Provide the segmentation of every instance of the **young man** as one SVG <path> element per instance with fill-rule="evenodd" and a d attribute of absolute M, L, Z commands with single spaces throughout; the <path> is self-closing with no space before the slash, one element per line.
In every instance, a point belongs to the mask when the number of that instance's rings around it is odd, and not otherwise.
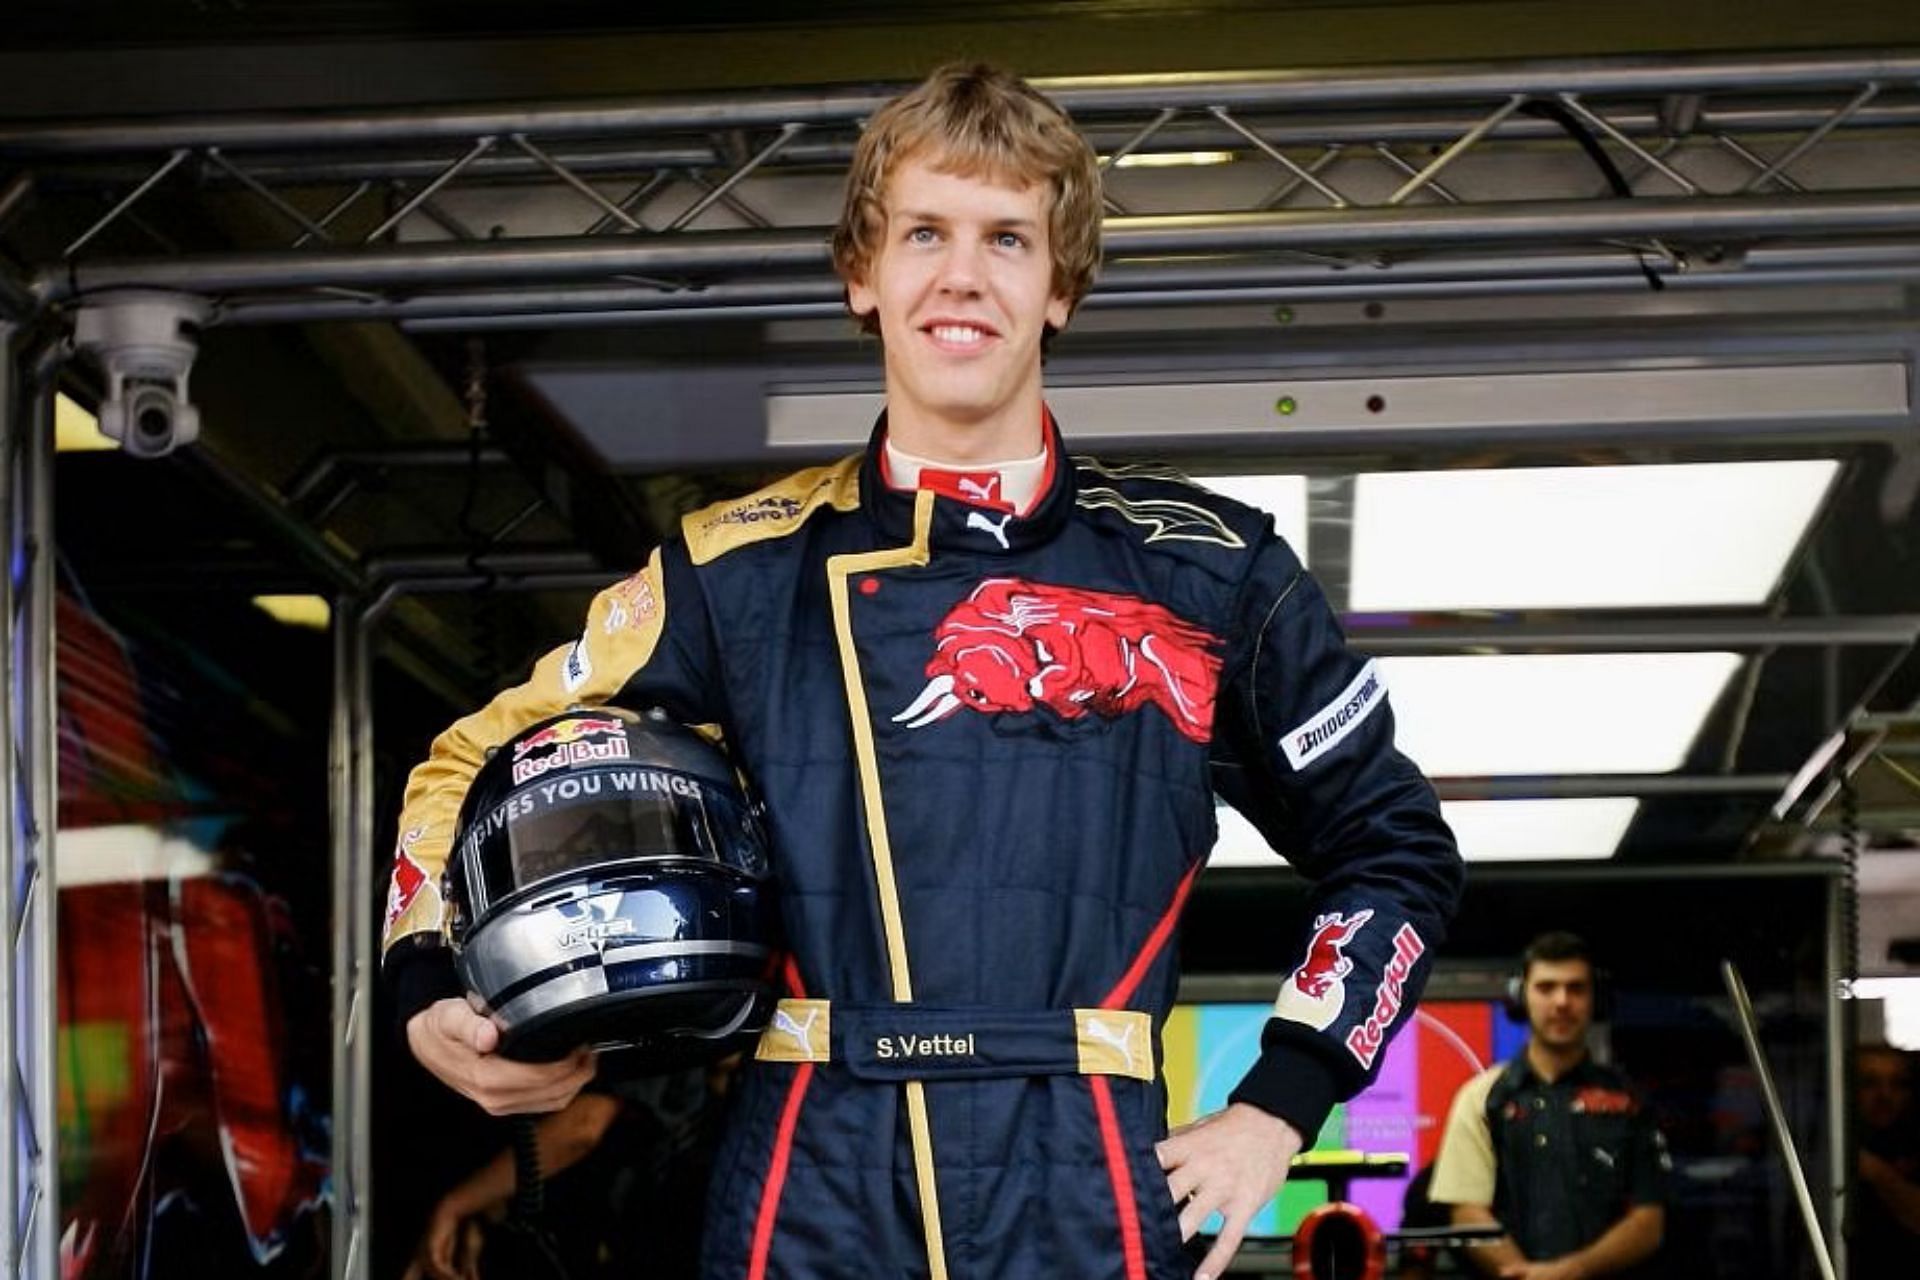
<path fill-rule="evenodd" d="M 1100 180 L 1094 155 L 1061 111 L 1020 81 L 986 68 L 950 67 L 876 114 L 857 149 L 834 251 L 853 312 L 884 349 L 887 408 L 865 453 L 693 515 L 641 573 L 596 599 L 580 641 L 543 659 L 528 682 L 443 734 L 409 785 L 401 852 L 409 884 L 437 873 L 462 791 L 489 746 L 567 702 L 659 705 L 687 723 L 718 723 L 766 803 L 788 945 L 788 1000 L 744 1077 L 710 1196 L 704 1268 L 718 1276 L 1183 1277 L 1195 1274 L 1182 1244 L 1217 1210 L 1226 1224 L 1198 1273 L 1216 1277 L 1333 1105 L 1372 1077 L 1385 1042 L 1410 1013 L 1459 892 L 1460 863 L 1429 785 L 1392 746 L 1392 719 L 1373 667 L 1350 654 L 1322 594 L 1264 516 L 1153 468 L 1108 468 L 1068 456 L 1041 399 L 1041 351 L 1089 288 L 1099 259 Z M 1254 1064 L 1226 1109 L 1167 1137 L 1157 1038 L 1178 980 L 1174 940 L 1185 897 L 1213 842 L 1216 785 L 1316 884 L 1312 937 L 1274 940 L 1275 962 L 1299 958 Z M 493 1027 L 452 996 L 431 898 L 393 898 L 387 946 L 416 1055 L 445 1081 L 497 1111 L 560 1106 L 593 1069 L 584 1057 L 543 1069 L 498 1060 Z"/>
<path fill-rule="evenodd" d="M 1508 1280 L 1581 1280 L 1628 1270 L 1652 1255 L 1661 1241 L 1669 1160 L 1658 1128 L 1622 1075 L 1591 1060 L 1586 1043 L 1595 1003 L 1595 966 L 1583 940 L 1557 931 L 1534 939 L 1523 955 L 1519 986 L 1530 1033 L 1526 1049 L 1510 1062 L 1490 1068 L 1462 1086 L 1452 1105 L 1430 1188 L 1430 1199 L 1451 1206 L 1455 1225 L 1503 1225 L 1509 1238 L 1470 1251 L 1481 1271 Z"/>

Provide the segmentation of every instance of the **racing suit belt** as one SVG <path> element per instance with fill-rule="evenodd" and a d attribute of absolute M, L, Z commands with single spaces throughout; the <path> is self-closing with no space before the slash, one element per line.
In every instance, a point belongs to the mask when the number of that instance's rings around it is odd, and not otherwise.
<path fill-rule="evenodd" d="M 1060 1074 L 1119 1075 L 1151 1082 L 1155 1077 L 1150 1016 L 1141 1011 L 1083 1008 L 1021 1011 L 996 1008 L 944 1008 L 908 1004 L 850 1005 L 819 999 L 782 999 L 758 1043 L 755 1056 L 762 1061 L 838 1063 L 857 1079 L 880 1081 L 1004 1078 Z"/>

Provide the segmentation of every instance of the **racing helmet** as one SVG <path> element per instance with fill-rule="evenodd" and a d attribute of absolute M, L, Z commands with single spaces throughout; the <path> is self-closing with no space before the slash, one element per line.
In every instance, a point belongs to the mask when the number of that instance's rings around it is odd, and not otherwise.
<path fill-rule="evenodd" d="M 446 874 L 448 932 L 458 973 L 475 1005 L 502 1025 L 501 1053 L 527 1061 L 559 1058 L 581 1046 L 630 1051 L 617 1059 L 626 1070 L 658 1070 L 715 1059 L 749 1044 L 771 1014 L 778 952 L 766 845 L 759 815 L 726 755 L 710 741 L 657 711 L 580 707 L 539 722 L 491 752 L 466 793 Z"/>

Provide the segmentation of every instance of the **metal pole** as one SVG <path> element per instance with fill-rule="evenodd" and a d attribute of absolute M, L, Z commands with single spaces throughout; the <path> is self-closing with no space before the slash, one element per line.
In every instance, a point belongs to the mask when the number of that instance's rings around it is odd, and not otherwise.
<path fill-rule="evenodd" d="M 347 1162 L 355 1195 L 353 1230 L 356 1244 L 343 1265 L 346 1280 L 364 1280 L 370 1273 L 369 1241 L 374 1189 L 371 1171 L 371 1075 L 374 1007 L 372 985 L 376 969 L 372 931 L 374 856 L 374 761 L 372 736 L 370 623 L 363 613 L 342 618 L 338 624 L 348 631 L 352 682 L 347 691 L 352 724 L 351 799 L 354 816 L 348 897 L 338 908 L 348 915 L 351 929 L 349 1016 L 345 1034 L 352 1104 L 349 1116 Z"/>
<path fill-rule="evenodd" d="M 1481 112 L 1450 105 L 1397 114 L 1382 112 L 1260 114 L 1241 118 L 1270 144 L 1280 147 L 1325 147 L 1337 144 L 1448 144 L 1473 127 Z M 245 173 L 258 182 L 280 187 L 428 179 L 445 169 L 444 156 L 320 152 L 306 156 L 267 152 L 249 157 Z M 683 172 L 721 163 L 711 146 L 674 139 L 638 143 L 630 138 L 545 148 L 553 161 L 575 174 L 632 176 L 664 170 Z M 1831 112 L 1791 101 L 1715 103 L 1710 120 L 1716 135 L 1795 134 L 1817 128 Z M 1154 131 L 1161 146 L 1171 150 L 1224 150 L 1241 145 L 1234 131 L 1190 112 L 1174 126 Z M 464 169 L 466 183 L 481 184 L 537 178 L 548 170 L 522 151 L 495 151 Z M 855 138 L 849 131 L 791 144 L 780 153 L 785 164 L 806 167 L 844 166 L 851 157 Z M 1636 102 L 1607 101 L 1605 123 L 1627 136 L 1673 134 L 1659 111 Z M 1876 101 L 1848 119 L 1849 131 L 1911 128 L 1920 118 L 1920 104 Z M 82 170 L 63 171 L 62 181 L 112 187 L 137 182 L 146 170 L 126 161 L 92 161 Z M 1565 133 L 1551 120 L 1509 115 L 1489 136 L 1496 141 L 1562 140 Z M 1083 130 L 1096 151 L 1112 160 L 1112 153 L 1137 149 L 1141 130 L 1091 119 Z M 210 163 L 198 179 L 214 190 L 244 183 Z M 631 212 L 634 195 L 616 202 Z M 315 223 L 326 227 L 333 220 L 324 214 Z"/>
<path fill-rule="evenodd" d="M 1842 982 L 1858 976 L 1848 971 L 1846 958 L 1850 951 L 1846 931 L 1853 926 L 1852 916 L 1845 910 L 1844 899 L 1850 883 L 1837 878 L 1827 884 L 1825 979 L 1822 990 L 1828 1120 L 1827 1149 L 1828 1171 L 1827 1236 L 1832 1242 L 1833 1265 L 1837 1274 L 1847 1275 L 1846 1203 L 1856 1177 L 1846 1157 L 1849 1150 L 1849 1121 L 1852 1111 L 1849 1093 L 1848 1059 L 1853 1013 L 1851 1002 L 1843 1004 L 1839 997 Z"/>
<path fill-rule="evenodd" d="M 1498 255 L 1427 256 L 1381 266 L 1309 266 L 1262 263 L 1119 263 L 1103 271 L 1085 305 L 1091 308 L 1173 302 L 1204 294 L 1209 300 L 1402 295 L 1573 291 L 1625 286 L 1644 291 L 1645 275 L 1629 255 L 1553 251 Z M 226 305 L 219 313 L 220 324 L 306 323 L 331 320 L 478 321 L 539 326 L 554 317 L 686 312 L 699 319 L 714 314 L 841 314 L 844 284 L 824 272 L 816 276 L 720 282 L 701 289 L 664 290 L 629 286 L 532 287 L 524 289 L 459 290 L 393 300 L 242 300 Z M 1920 252 L 1908 245 L 1820 246 L 1753 250 L 1737 270 L 1661 274 L 1674 286 L 1686 288 L 1739 288 L 1777 284 L 1884 283 L 1920 273 Z"/>
<path fill-rule="evenodd" d="M 1779 794 L 1789 780 L 1786 774 L 1723 775 L 1629 774 L 1571 774 L 1492 777 L 1434 777 L 1434 788 L 1442 799 L 1458 800 L 1603 797 L 1618 796 L 1754 796 Z"/>
<path fill-rule="evenodd" d="M 1824 1280 L 1837 1280 L 1834 1258 L 1830 1253 L 1770 1068 L 1760 1045 L 1753 1007 L 1737 967 L 1731 959 L 1723 959 L 1721 965 L 1722 977 L 1734 1006 L 1737 1025 L 1753 1068 L 1761 1086 L 1763 1099 L 1817 1265 Z"/>
<path fill-rule="evenodd" d="M 355 988 L 355 915 L 358 904 L 353 896 L 356 816 L 354 777 L 355 736 L 354 691 L 356 687 L 354 622 L 358 617 L 358 598 L 343 592 L 334 597 L 331 618 L 333 633 L 333 702 L 329 763 L 333 923 L 331 1024 L 333 1032 L 331 1102 L 334 1148 L 331 1154 L 334 1197 L 330 1257 L 333 1280 L 356 1279 L 362 1227 L 354 1150 L 367 1118 L 358 1114 L 351 1038 Z"/>
<path fill-rule="evenodd" d="M 13 924 L 19 911 L 15 893 L 27 855 L 18 813 L 17 719 L 13 693 L 23 684 L 15 635 L 15 583 L 11 566 L 17 562 L 19 486 L 14 483 L 14 462 L 20 420 L 15 326 L 0 321 L 0 553 L 5 570 L 0 572 L 0 620 L 5 626 L 4 645 L 0 647 L 0 849 L 0 928 L 0 1041 L 0 1085 L 7 1095 L 0 1102 L 0 1275 L 18 1275 L 21 1188 L 32 1176 L 26 1136 L 31 1123 L 20 1109 L 18 1037 L 23 1021 L 16 1003 L 22 984 Z"/>
<path fill-rule="evenodd" d="M 1920 191 L 1890 191 L 1778 197 L 1668 197 L 1615 201 L 1570 200 L 1384 208 L 1309 209 L 1108 219 L 1103 241 L 1109 257 L 1350 250 L 1374 252 L 1489 242 L 1548 246 L 1652 238 L 1686 242 L 1906 232 L 1920 220 Z M 37 269 L 32 290 L 44 304 L 115 288 L 149 288 L 215 295 L 302 288 L 412 288 L 528 282 L 593 281 L 626 274 L 657 278 L 694 274 L 826 271 L 829 248 L 815 228 L 759 231 L 684 232 L 647 238 L 572 237 L 520 242 L 418 244 L 343 252 L 289 251 L 180 256 L 70 264 Z"/>
<path fill-rule="evenodd" d="M 24 622 L 29 638 L 29 677 L 24 694 L 28 784 L 37 846 L 38 876 L 29 883 L 26 930 L 30 940 L 34 1007 L 28 1026 L 32 1055 L 31 1102 L 40 1142 L 36 1174 L 41 1186 L 37 1221 L 28 1221 L 27 1274 L 52 1280 L 61 1275 L 57 1087 L 58 1001 L 57 858 L 58 802 L 56 776 L 57 743 L 54 527 L 54 365 L 42 367 L 32 386 L 31 416 L 24 444 L 31 505 L 26 514 L 30 543 L 23 561 L 29 576 Z"/>
<path fill-rule="evenodd" d="M 1278 111 L 1417 103 L 1493 103 L 1513 96 L 1753 93 L 1857 87 L 1868 80 L 1909 83 L 1920 78 L 1920 53 L 1902 49 L 1880 55 L 1793 53 L 1738 57 L 1667 55 L 1611 59 L 1545 59 L 1228 73 L 1152 74 L 1041 79 L 1034 83 L 1075 117 L 1164 109 L 1260 108 Z M 905 86 L 888 84 L 660 96 L 644 100 L 451 106 L 368 112 L 265 112 L 209 118 L 191 116 L 23 125 L 0 130 L 0 154 L 13 158 L 125 154 L 213 146 L 229 151 L 299 148 L 338 150 L 524 133 L 549 140 L 571 137 L 772 128 L 786 124 L 849 125 L 869 115 Z"/>
<path fill-rule="evenodd" d="M 502 576 L 559 573 L 586 574 L 601 572 L 598 561 L 591 553 L 572 550 L 500 550 L 473 555 L 457 553 L 423 553 L 374 557 L 366 563 L 369 580 L 380 581 L 417 577 L 466 576 L 481 573 Z M 607 573 L 601 579 L 603 584 L 618 575 Z"/>

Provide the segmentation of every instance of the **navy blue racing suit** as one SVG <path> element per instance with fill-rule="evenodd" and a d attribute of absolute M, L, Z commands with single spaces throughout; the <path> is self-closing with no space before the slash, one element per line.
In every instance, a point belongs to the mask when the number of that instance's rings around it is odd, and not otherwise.
<path fill-rule="evenodd" d="M 1151 467 L 1109 467 L 1067 455 L 1050 423 L 1051 474 L 1024 516 L 882 483 L 883 422 L 866 453 L 691 515 L 642 572 L 597 596 L 580 639 L 540 661 L 530 680 L 444 733 L 409 783 L 385 945 L 405 1015 L 448 989 L 436 881 L 464 787 L 489 747 L 572 703 L 660 706 L 687 723 L 715 723 L 767 805 L 779 900 L 792 953 L 785 1000 L 747 1069 L 715 1166 L 702 1261 L 707 1277 L 1187 1277 L 1191 1271 L 1155 1146 L 1167 1126 L 1158 1037 L 1175 995 L 1180 912 L 1215 839 L 1215 784 L 1315 886 L 1311 936 L 1271 939 L 1275 967 L 1292 964 L 1255 1061 L 1231 1097 L 1287 1119 L 1310 1143 L 1331 1108 L 1372 1078 L 1386 1040 L 1410 1015 L 1460 891 L 1461 865 L 1429 784 L 1393 746 L 1392 714 L 1374 666 L 1349 652 L 1327 601 L 1265 515 Z"/>

